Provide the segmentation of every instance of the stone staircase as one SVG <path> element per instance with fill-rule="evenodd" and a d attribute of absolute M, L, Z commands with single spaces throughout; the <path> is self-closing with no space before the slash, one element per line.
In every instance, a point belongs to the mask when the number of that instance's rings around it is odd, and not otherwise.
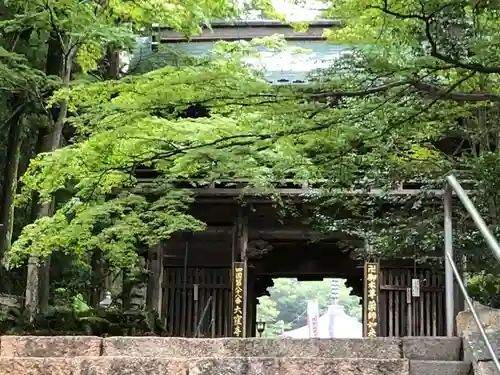
<path fill-rule="evenodd" d="M 471 363 L 460 361 L 462 344 L 460 338 L 427 338 L 423 337 L 360 339 L 310 339 L 306 340 L 288 339 L 198 339 L 139 337 L 115 337 L 103 339 L 95 337 L 55 337 L 3 336 L 1 340 L 0 361 L 0 375 L 470 375 Z"/>

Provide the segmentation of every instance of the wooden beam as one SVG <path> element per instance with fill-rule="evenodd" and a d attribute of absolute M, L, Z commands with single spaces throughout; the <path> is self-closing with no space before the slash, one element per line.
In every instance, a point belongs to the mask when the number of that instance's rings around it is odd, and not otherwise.
<path fill-rule="evenodd" d="M 334 20 L 325 20 L 312 23 L 306 31 L 302 32 L 295 31 L 290 25 L 280 23 L 279 21 L 263 20 L 257 21 L 246 21 L 230 23 L 226 22 L 216 22 L 211 24 L 211 29 L 206 28 L 202 29 L 199 35 L 192 36 L 189 40 L 182 34 L 166 28 L 160 28 L 159 38 L 161 43 L 204 42 L 210 42 L 222 40 L 228 41 L 247 40 L 269 36 L 276 34 L 284 35 L 286 40 L 321 41 L 325 40 L 323 33 L 325 28 L 337 27 L 341 27 L 341 22 Z"/>
<path fill-rule="evenodd" d="M 192 180 L 188 183 L 180 181 L 175 182 L 179 188 L 184 188 L 193 192 L 198 198 L 222 199 L 230 197 L 235 198 L 255 199 L 256 201 L 264 203 L 272 201 L 273 195 L 277 194 L 291 198 L 300 198 L 314 196 L 328 196 L 329 191 L 333 194 L 356 195 L 361 196 L 365 195 L 372 196 L 397 195 L 396 196 L 418 195 L 424 192 L 431 196 L 438 197 L 443 197 L 444 189 L 427 189 L 426 187 L 432 183 L 437 184 L 442 181 L 436 181 L 418 182 L 410 181 L 401 183 L 393 189 L 367 188 L 357 185 L 359 187 L 352 189 L 336 189 L 326 190 L 321 187 L 328 184 L 329 180 L 320 180 L 313 184 L 304 183 L 300 184 L 293 180 L 285 180 L 280 183 L 276 183 L 275 187 L 272 191 L 266 192 L 248 187 L 248 181 L 238 180 L 225 180 L 204 185 L 193 185 L 197 182 Z M 139 182 L 139 186 L 156 181 L 157 176 L 152 171 L 146 170 L 141 170 L 136 173 Z M 462 185 L 468 194 L 473 194 L 474 181 L 468 180 L 463 180 Z"/>
<path fill-rule="evenodd" d="M 326 234 L 311 229 L 301 228 L 288 229 L 284 228 L 253 229 L 245 228 L 246 232 L 245 235 L 247 239 L 259 238 L 266 239 L 301 239 L 305 240 L 334 239 L 345 239 L 346 237 L 345 233 L 339 232 L 333 232 Z M 206 235 L 225 235 L 229 236 L 233 234 L 234 228 L 229 226 L 209 226 L 203 231 L 197 232 L 193 232 L 193 236 L 196 237 Z M 235 257 L 236 258 L 243 259 L 240 257 Z M 241 247 L 241 244 L 237 245 Z"/>
<path fill-rule="evenodd" d="M 294 197 L 321 196 L 329 195 L 318 188 L 279 188 L 266 194 L 254 189 L 244 188 L 194 188 L 190 189 L 196 196 L 205 197 L 238 197 L 242 196 L 249 197 L 255 196 L 256 197 L 271 197 L 272 195 L 277 193 L 282 196 Z M 370 196 L 382 196 L 386 195 L 405 196 L 409 196 L 418 195 L 423 193 L 423 189 L 408 189 L 400 188 L 387 190 L 374 188 L 372 189 L 353 189 L 345 191 L 339 189 L 332 192 L 336 193 L 340 193 L 347 196 L 352 195 L 356 195 L 361 196 L 365 195 Z M 430 189 L 425 191 L 429 195 L 439 197 L 443 195 L 443 189 Z"/>

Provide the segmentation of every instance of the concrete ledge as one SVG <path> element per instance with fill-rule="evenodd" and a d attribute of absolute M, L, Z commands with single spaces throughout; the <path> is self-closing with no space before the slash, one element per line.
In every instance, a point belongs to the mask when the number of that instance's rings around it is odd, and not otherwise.
<path fill-rule="evenodd" d="M 324 374 L 347 375 L 409 375 L 409 360 L 388 360 L 339 358 L 335 359 L 301 358 L 243 358 L 239 357 L 231 358 L 194 358 L 190 359 L 130 357 L 95 357 L 65 358 L 19 358 L 5 357 L 0 359 L 0 375 L 11 375 L 15 374 L 30 375 L 175 375 L 221 375 L 299 375 Z"/>
<path fill-rule="evenodd" d="M 419 360 L 441 360 L 456 361 L 460 360 L 460 355 L 462 344 L 460 337 L 403 337 L 402 342 L 403 354 L 404 358 Z"/>
<path fill-rule="evenodd" d="M 295 339 L 261 339 L 257 338 L 239 339 L 226 338 L 222 339 L 155 338 L 151 337 L 115 337 L 103 339 L 103 356 L 169 357 L 209 357 L 213 356 L 222 357 L 308 357 L 331 358 L 363 358 L 386 359 L 401 359 L 402 355 L 400 347 L 401 340 L 390 338 L 364 339 L 309 339 L 305 340 Z"/>
<path fill-rule="evenodd" d="M 467 331 L 463 333 L 464 359 L 471 361 L 488 361 L 492 360 L 492 356 L 487 348 L 483 339 L 480 333 Z M 499 358 L 500 356 L 500 329 L 487 329 L 486 333 L 494 351 Z"/>
<path fill-rule="evenodd" d="M 11 357 L 68 357 L 91 356 L 99 356 L 101 353 L 101 347 L 102 339 L 98 337 L 86 336 L 2 336 L 1 341 L 1 345 L 0 356 Z"/>
<path fill-rule="evenodd" d="M 410 369 L 409 374 L 412 375 L 469 375 L 471 370 L 471 364 L 467 362 L 457 361 L 439 361 L 423 360 L 425 361 L 417 360 L 410 360 Z"/>

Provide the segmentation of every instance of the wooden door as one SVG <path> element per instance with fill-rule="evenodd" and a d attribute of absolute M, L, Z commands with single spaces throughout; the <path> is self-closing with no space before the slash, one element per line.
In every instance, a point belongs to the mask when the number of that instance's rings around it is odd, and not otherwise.
<path fill-rule="evenodd" d="M 428 269 L 390 268 L 383 267 L 380 272 L 379 283 L 379 335 L 391 337 L 412 336 L 446 336 L 445 315 L 444 273 Z M 412 279 L 420 279 L 420 297 L 415 297 L 411 295 Z"/>
<path fill-rule="evenodd" d="M 231 268 L 194 268 L 190 267 L 185 270 L 183 267 L 166 267 L 164 271 L 163 300 L 163 315 L 167 330 L 172 336 L 187 337 L 225 337 L 230 336 L 231 296 Z"/>

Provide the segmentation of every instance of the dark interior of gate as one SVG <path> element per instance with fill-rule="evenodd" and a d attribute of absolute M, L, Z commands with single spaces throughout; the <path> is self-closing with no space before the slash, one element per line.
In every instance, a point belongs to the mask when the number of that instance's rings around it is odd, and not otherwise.
<path fill-rule="evenodd" d="M 352 250 L 363 245 L 360 241 L 340 233 L 321 234 L 314 230 L 308 212 L 308 207 L 297 199 L 293 202 L 295 214 L 282 215 L 271 201 L 263 198 L 242 200 L 218 194 L 207 194 L 198 198 L 193 208 L 194 215 L 209 224 L 204 232 L 177 235 L 162 245 L 164 256 L 163 282 L 161 289 L 161 315 L 171 335 L 187 337 L 224 337 L 235 336 L 235 297 L 234 275 L 233 262 L 242 262 L 242 248 L 245 249 L 246 280 L 245 299 L 245 336 L 256 336 L 256 307 L 260 296 L 265 295 L 275 278 L 288 277 L 300 280 L 320 280 L 324 278 L 344 278 L 354 294 L 364 299 L 364 324 L 374 327 L 377 336 L 444 336 L 444 278 L 439 267 L 430 268 L 403 261 L 379 261 L 376 296 L 377 311 L 368 309 L 368 286 L 365 261 L 354 257 Z M 415 278 L 419 280 L 418 293 L 413 290 Z M 244 218 L 246 231 L 242 233 L 240 223 Z"/>

